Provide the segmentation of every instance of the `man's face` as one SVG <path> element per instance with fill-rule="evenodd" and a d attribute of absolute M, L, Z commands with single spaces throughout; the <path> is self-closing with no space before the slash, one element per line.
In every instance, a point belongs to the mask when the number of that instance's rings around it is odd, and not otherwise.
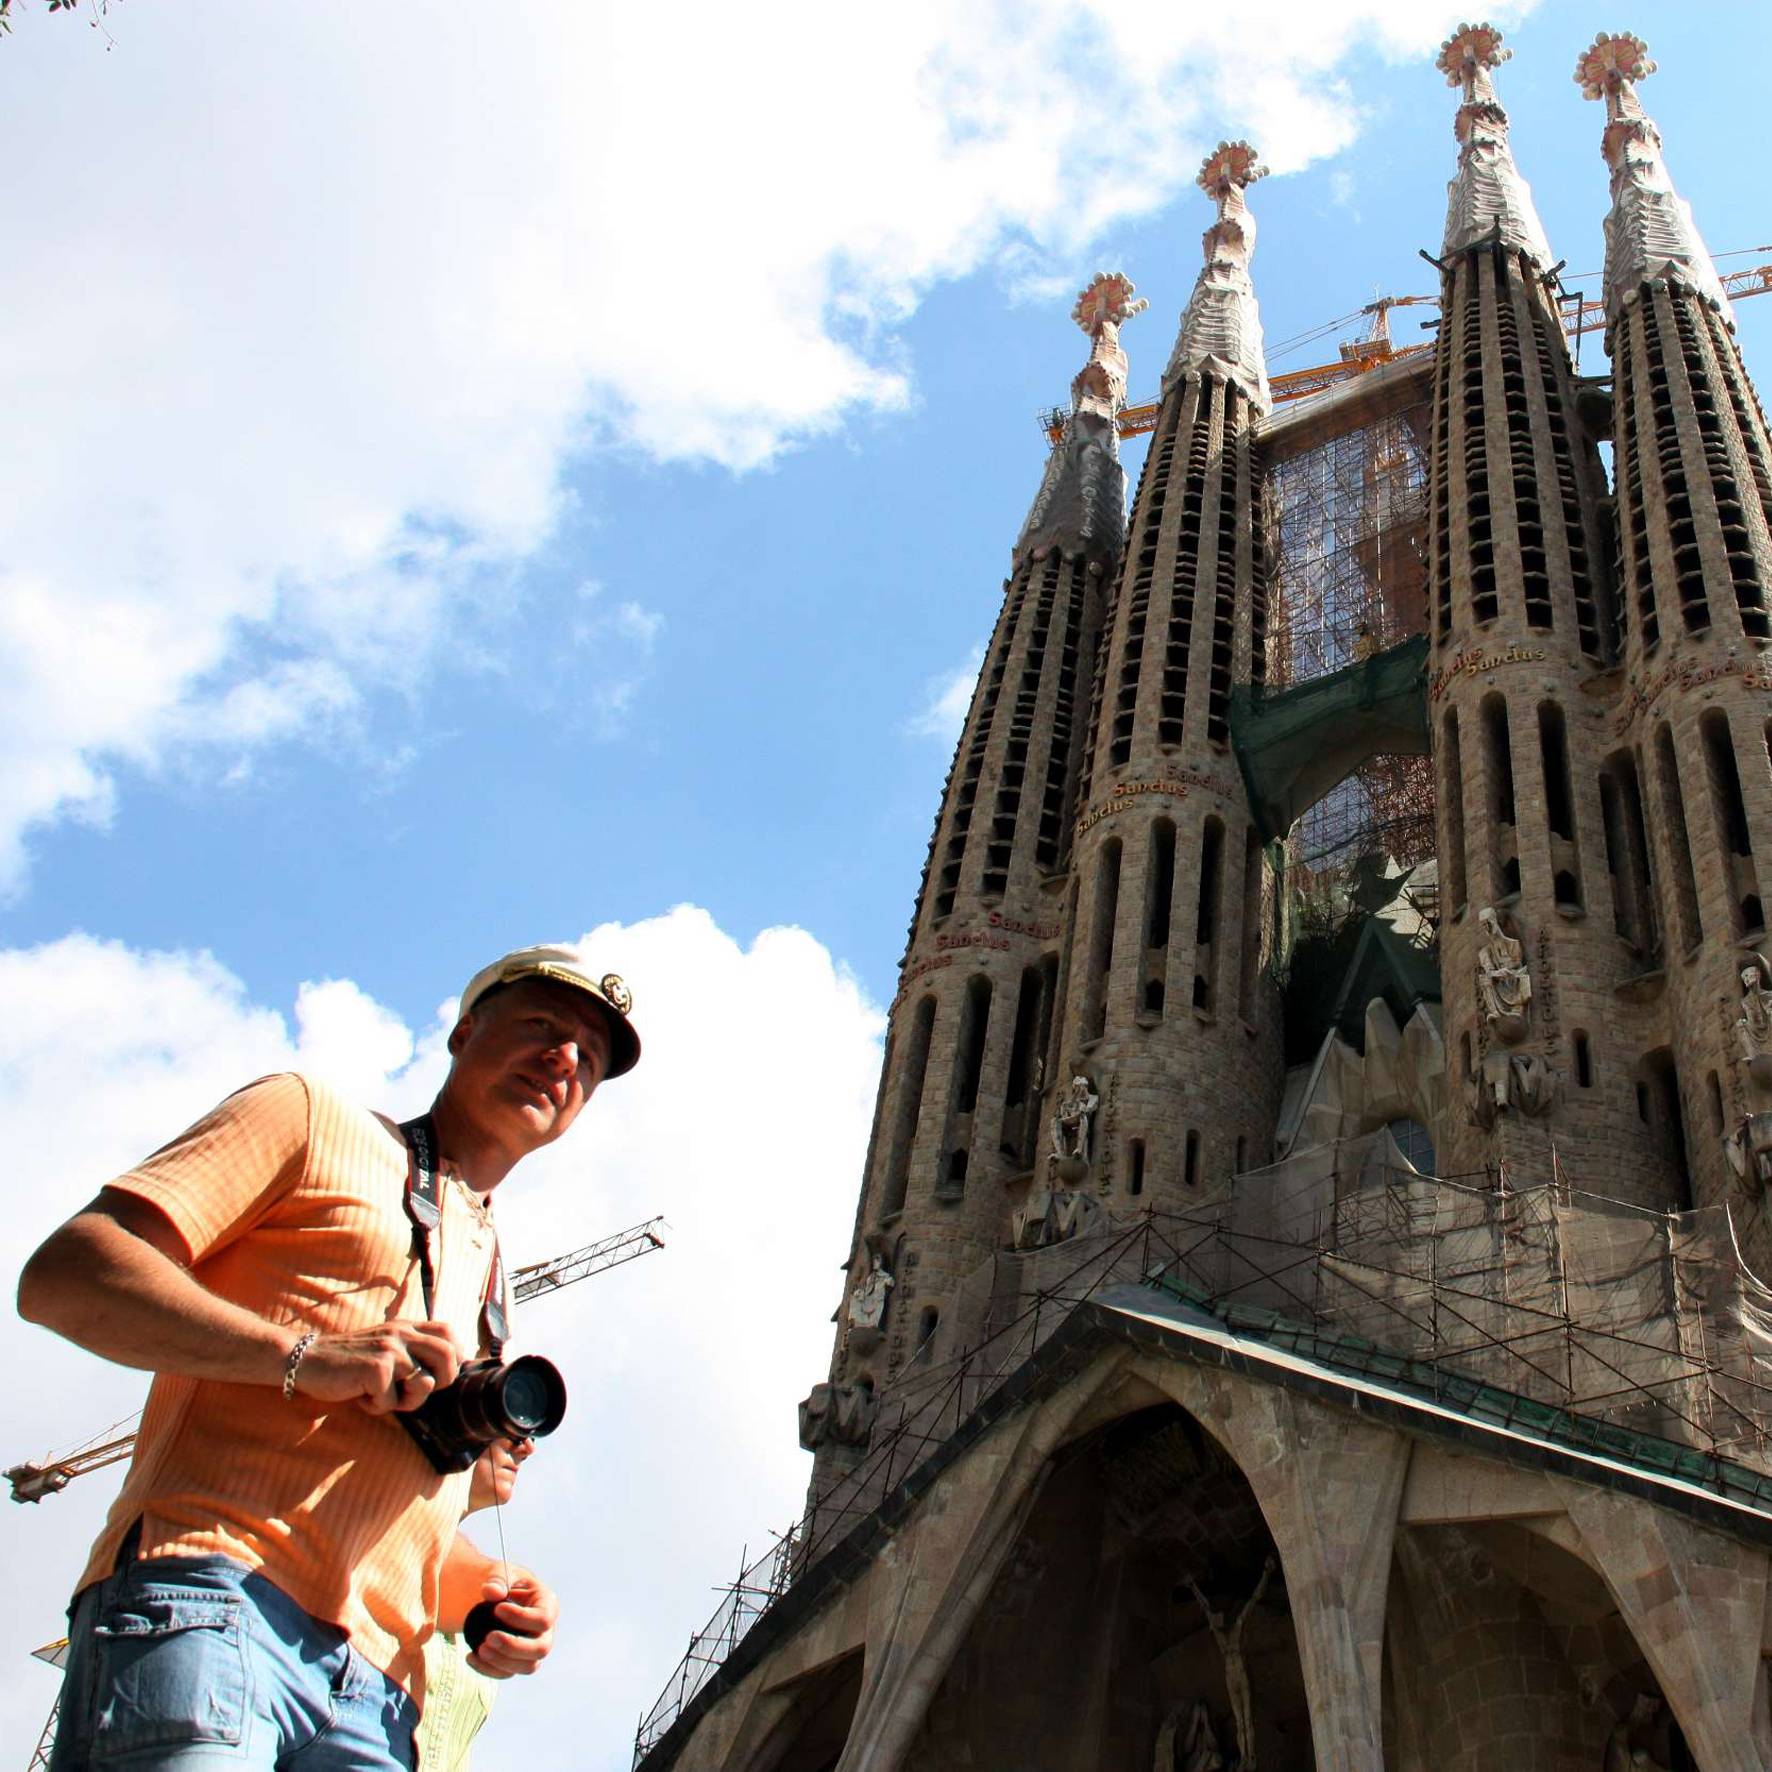
<path fill-rule="evenodd" d="M 507 1504 L 511 1499 L 520 1467 L 534 1451 L 534 1440 L 527 1439 L 514 1442 L 503 1440 L 495 1441 L 483 1451 L 473 1468 L 470 1485 L 469 1513 Z"/>
<path fill-rule="evenodd" d="M 447 1087 L 456 1107 L 507 1148 L 521 1155 L 555 1141 L 569 1128 L 606 1073 L 610 1054 L 609 1024 L 592 998 L 572 987 L 545 979 L 525 979 L 499 990 L 459 1021 L 449 1040 L 454 1061 Z"/>

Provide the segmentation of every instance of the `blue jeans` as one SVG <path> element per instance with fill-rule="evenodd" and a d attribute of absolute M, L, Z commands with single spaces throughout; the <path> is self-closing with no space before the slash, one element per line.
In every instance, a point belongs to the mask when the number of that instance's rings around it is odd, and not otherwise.
<path fill-rule="evenodd" d="M 117 1572 L 83 1590 L 72 1607 L 62 1706 L 49 1772 L 115 1767 L 121 1772 L 231 1766 L 290 1772 L 411 1772 L 418 1710 L 408 1694 L 354 1651 L 340 1629 L 315 1619 L 270 1582 L 227 1557 L 211 1556 L 133 1561 L 126 1555 Z"/>

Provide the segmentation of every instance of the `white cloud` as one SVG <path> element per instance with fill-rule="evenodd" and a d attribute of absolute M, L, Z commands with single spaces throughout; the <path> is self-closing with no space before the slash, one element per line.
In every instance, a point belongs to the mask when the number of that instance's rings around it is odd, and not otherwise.
<path fill-rule="evenodd" d="M 615 739 L 627 729 L 636 699 L 648 676 L 648 664 L 665 624 L 665 616 L 630 599 L 606 606 L 600 584 L 588 580 L 577 587 L 578 611 L 571 620 L 570 634 L 574 649 L 592 654 L 595 668 L 588 686 L 584 683 L 584 660 L 563 652 L 553 663 L 555 697 L 588 710 L 598 739 Z"/>
<path fill-rule="evenodd" d="M 952 746 L 958 742 L 983 661 L 984 647 L 975 645 L 964 664 L 954 671 L 931 680 L 926 686 L 924 702 L 921 708 L 905 722 L 904 730 L 909 736 L 934 738 Z"/>
<path fill-rule="evenodd" d="M 664 625 L 663 614 L 647 610 L 632 600 L 619 605 L 614 616 L 614 624 L 617 632 L 634 643 L 644 652 L 651 652 Z"/>
<path fill-rule="evenodd" d="M 422 678 L 446 633 L 455 656 L 474 655 L 473 620 L 495 582 L 551 532 L 566 452 L 588 442 L 745 468 L 862 410 L 903 407 L 911 370 L 893 333 L 932 284 L 995 261 L 1017 282 L 1060 269 L 1115 220 L 1169 200 L 1215 134 L 1249 131 L 1282 171 L 1346 145 L 1358 115 L 1335 70 L 1355 48 L 1421 55 L 1454 13 L 1375 0 L 1273 0 L 1224 12 L 1154 0 L 1026 0 L 845 9 L 806 0 L 748 9 L 690 0 L 661 28 L 644 7 L 510 0 L 495 12 L 428 0 L 395 11 L 335 0 L 279 9 L 194 0 L 116 17 L 117 50 L 34 12 L 5 44 L 14 165 L 43 141 L 90 143 L 37 173 L 0 180 L 0 368 L 9 392 L 0 420 L 0 649 L 10 672 L 0 715 L 0 887 L 23 877 L 22 833 L 53 818 L 110 816 L 114 765 L 217 742 L 226 769 L 240 747 L 340 729 L 364 694 Z"/>
<path fill-rule="evenodd" d="M 658 1212 L 669 1219 L 666 1250 L 524 1309 L 521 1341 L 560 1363 L 572 1392 L 568 1422 L 529 1467 L 503 1523 L 511 1555 L 545 1570 L 564 1595 L 568 1620 L 552 1667 L 505 1690 L 477 1758 L 484 1764 L 626 1771 L 634 1719 L 662 1687 L 688 1635 L 713 1611 L 712 1585 L 736 1573 L 740 1550 L 798 1513 L 810 1464 L 795 1444 L 794 1402 L 824 1373 L 878 1064 L 882 1017 L 820 945 L 799 929 L 769 929 L 744 949 L 699 910 L 682 906 L 663 917 L 592 933 L 596 951 L 633 983 L 645 1062 L 599 1095 L 575 1133 L 519 1170 L 497 1197 L 503 1240 L 515 1266 L 566 1251 Z M 0 1238 L 6 1272 L 100 1184 L 252 1075 L 293 1064 L 327 1073 L 385 1110 L 417 1112 L 441 1077 L 448 1006 L 416 1035 L 348 980 L 303 986 L 291 1026 L 207 954 L 145 954 L 82 936 L 0 955 L 0 1123 L 7 1125 L 10 1208 Z M 15 1603 L 0 1630 L 0 1736 L 26 1742 L 47 1713 L 55 1682 L 26 1652 L 58 1634 L 60 1607 L 120 1473 L 94 1472 L 38 1506 L 0 1512 Z M 15 1320 L 0 1315 L 0 1360 L 8 1374 L 6 1463 L 73 1444 L 133 1410 L 142 1382 Z"/>

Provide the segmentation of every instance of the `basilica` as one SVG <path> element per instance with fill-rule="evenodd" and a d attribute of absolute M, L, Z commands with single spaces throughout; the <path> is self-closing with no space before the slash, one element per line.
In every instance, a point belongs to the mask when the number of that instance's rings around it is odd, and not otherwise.
<path fill-rule="evenodd" d="M 895 999 L 830 1363 L 798 1405 L 814 1475 L 804 1521 L 739 1583 L 639 1732 L 642 1772 L 1144 1772 L 1770 1772 L 1772 1514 L 1772 954 L 1757 863 L 1772 860 L 1772 436 L 1736 346 L 1730 304 L 1638 93 L 1654 66 L 1638 38 L 1603 34 L 1576 66 L 1610 170 L 1600 356 L 1571 360 L 1571 302 L 1509 139 L 1499 31 L 1469 25 L 1441 48 L 1456 134 L 1432 346 L 1395 351 L 1380 324 L 1312 389 L 1267 372 L 1255 281 L 1257 151 L 1222 143 L 1201 168 L 1205 258 L 1150 408 L 1130 408 L 1123 333 L 1145 306 L 1124 275 L 1097 275 L 1075 304 L 1088 349 L 1021 535 L 934 829 Z M 1144 431 L 1149 453 L 1128 509 L 1119 440 Z"/>

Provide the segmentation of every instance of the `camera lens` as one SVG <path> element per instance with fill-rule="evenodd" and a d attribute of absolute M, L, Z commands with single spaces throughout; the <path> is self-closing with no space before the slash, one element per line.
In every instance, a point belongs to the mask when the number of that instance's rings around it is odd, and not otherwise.
<path fill-rule="evenodd" d="M 539 1437 L 550 1433 L 560 1424 L 565 1412 L 565 1387 L 555 1366 L 536 1356 L 525 1356 L 511 1363 L 500 1375 L 497 1406 L 500 1434 L 513 1438 Z"/>
<path fill-rule="evenodd" d="M 503 1399 L 506 1417 L 514 1425 L 519 1425 L 533 1429 L 545 1416 L 547 1400 L 547 1389 L 540 1377 L 534 1373 L 518 1372 L 512 1374 L 505 1386 Z"/>

